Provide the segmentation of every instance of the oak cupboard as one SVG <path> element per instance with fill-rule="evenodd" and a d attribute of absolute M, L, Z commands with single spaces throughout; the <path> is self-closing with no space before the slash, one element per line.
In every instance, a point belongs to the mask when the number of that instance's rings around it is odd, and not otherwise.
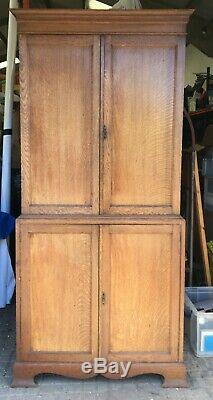
<path fill-rule="evenodd" d="M 44 372 L 57 373 L 75 377 L 86 378 L 81 369 L 81 363 L 85 361 L 93 361 L 94 357 L 105 357 L 110 361 L 132 361 L 129 376 L 151 372 L 161 373 L 165 378 L 165 386 L 183 385 L 185 371 L 182 361 L 182 323 L 184 272 L 184 221 L 179 218 L 139 218 L 135 221 L 128 217 L 119 217 L 110 222 L 104 217 L 77 218 L 67 217 L 48 218 L 23 216 L 19 219 L 17 231 L 18 237 L 17 271 L 18 289 L 21 297 L 18 301 L 17 317 L 18 323 L 17 360 L 14 367 L 15 377 L 14 385 L 32 385 L 34 375 Z"/>
<path fill-rule="evenodd" d="M 41 373 L 55 373 L 84 379 L 94 376 L 94 372 L 86 374 L 80 369 L 83 361 L 93 362 L 95 357 L 104 357 L 109 361 L 132 361 L 128 377 L 146 373 L 155 373 L 164 376 L 164 387 L 186 386 L 186 371 L 183 362 L 184 231 L 184 222 L 180 216 L 180 179 L 184 62 L 186 25 L 192 10 L 93 11 L 53 10 L 14 10 L 18 23 L 20 50 L 22 177 L 22 214 L 17 223 L 17 357 L 14 366 L 13 386 L 29 386 L 34 384 L 34 377 Z M 107 378 L 121 378 L 120 374 L 108 373 Z"/>

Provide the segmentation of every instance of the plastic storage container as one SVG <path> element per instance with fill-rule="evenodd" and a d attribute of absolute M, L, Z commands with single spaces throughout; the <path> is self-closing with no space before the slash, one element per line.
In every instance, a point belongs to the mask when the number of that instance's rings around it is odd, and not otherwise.
<path fill-rule="evenodd" d="M 186 288 L 185 293 L 185 330 L 190 340 L 191 346 L 195 353 L 199 357 L 213 357 L 213 312 L 198 311 L 196 307 L 196 303 L 201 302 L 205 302 L 211 299 L 213 305 L 213 287 L 194 287 L 192 288 Z"/>

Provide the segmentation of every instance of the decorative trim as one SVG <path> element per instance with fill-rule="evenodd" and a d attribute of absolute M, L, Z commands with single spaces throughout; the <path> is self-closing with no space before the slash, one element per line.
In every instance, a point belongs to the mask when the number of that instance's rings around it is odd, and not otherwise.
<path fill-rule="evenodd" d="M 82 215 L 73 215 L 69 214 L 65 215 L 41 215 L 23 214 L 16 220 L 18 224 L 33 223 L 31 224 L 38 225 L 50 224 L 68 225 L 72 224 L 73 225 L 107 225 L 111 224 L 120 225 L 144 225 L 148 224 L 153 225 L 173 225 L 175 224 L 180 225 L 185 224 L 185 220 L 180 216 L 176 215 L 160 215 L 152 216 L 154 215 L 144 216 L 119 216 L 105 215 L 101 216 L 97 215 L 88 216 Z"/>
<path fill-rule="evenodd" d="M 21 387 L 31 387 L 35 386 L 34 377 L 39 374 L 44 373 L 51 373 L 79 379 L 87 379 L 95 376 L 93 373 L 85 374 L 81 371 L 81 363 L 51 363 L 49 362 L 45 363 L 23 362 L 15 362 L 13 369 L 13 381 L 11 386 L 14 388 Z M 164 378 L 163 387 L 166 388 L 174 388 L 178 387 L 183 388 L 188 387 L 185 366 L 181 363 L 132 363 L 131 369 L 128 378 L 143 374 L 151 373 L 160 375 Z M 112 379 L 121 379 L 121 375 L 108 373 L 103 376 Z"/>
<path fill-rule="evenodd" d="M 27 10 L 21 9 L 12 9 L 11 11 L 17 19 L 19 33 L 56 34 L 72 34 L 76 33 L 93 34 L 150 34 L 157 34 L 186 35 L 186 25 L 194 10 L 189 9 L 151 10 L 138 10 L 124 11 L 112 10 L 108 11 L 86 10 L 49 9 L 45 10 L 37 9 L 31 9 Z"/>

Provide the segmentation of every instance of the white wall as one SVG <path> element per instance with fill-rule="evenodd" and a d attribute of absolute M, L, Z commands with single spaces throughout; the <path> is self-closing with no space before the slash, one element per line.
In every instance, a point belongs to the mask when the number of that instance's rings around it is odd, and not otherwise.
<path fill-rule="evenodd" d="M 186 60 L 185 81 L 185 85 L 189 84 L 193 87 L 195 80 L 196 76 L 192 73 L 206 72 L 208 66 L 209 67 L 211 68 L 211 72 L 213 75 L 213 58 L 207 56 L 192 45 L 191 44 L 187 46 L 186 51 Z"/>

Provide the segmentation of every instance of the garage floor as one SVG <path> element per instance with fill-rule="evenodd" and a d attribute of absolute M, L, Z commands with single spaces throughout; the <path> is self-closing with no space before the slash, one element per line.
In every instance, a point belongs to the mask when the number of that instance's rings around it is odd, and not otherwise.
<path fill-rule="evenodd" d="M 205 359 L 199 359 L 195 357 L 187 347 L 185 355 L 185 359 L 188 370 L 190 389 L 161 389 L 161 379 L 156 376 L 145 376 L 134 378 L 124 381 L 109 381 L 101 377 L 87 381 L 81 381 L 55 376 L 47 375 L 37 378 L 38 386 L 32 389 L 10 389 L 12 363 L 15 357 L 15 311 L 14 306 L 9 306 L 5 309 L 0 310 L 0 399 L 5 400 L 32 400 L 36 399 L 53 400 L 91 400 L 95 399 L 106 400 L 159 400 L 163 399 L 180 400 L 213 400 L 213 358 Z"/>

